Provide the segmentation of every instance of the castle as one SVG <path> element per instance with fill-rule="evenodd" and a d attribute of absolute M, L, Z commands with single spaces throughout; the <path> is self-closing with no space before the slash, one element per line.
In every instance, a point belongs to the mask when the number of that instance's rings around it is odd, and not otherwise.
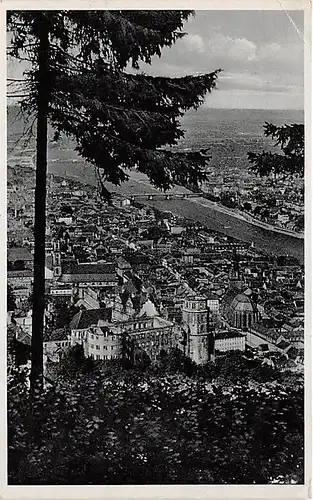
<path fill-rule="evenodd" d="M 74 345 L 78 343 L 84 346 L 85 356 L 90 356 L 97 360 L 105 360 L 121 358 L 125 355 L 125 345 L 127 344 L 143 351 L 148 355 L 152 362 L 156 361 L 161 352 L 165 352 L 172 348 L 180 349 L 197 364 L 201 365 L 206 363 L 210 357 L 209 350 L 208 311 L 205 297 L 191 296 L 184 301 L 182 308 L 182 320 L 180 324 L 166 320 L 160 316 L 153 303 L 148 299 L 142 305 L 139 312 L 135 313 L 135 310 L 130 307 L 130 299 L 122 314 L 120 300 L 116 301 L 116 311 L 113 303 L 110 315 L 103 316 L 103 310 L 99 309 L 80 311 L 73 319 L 71 326 L 71 344 Z"/>
<path fill-rule="evenodd" d="M 184 300 L 182 311 L 182 325 L 186 332 L 186 354 L 197 364 L 202 365 L 209 361 L 210 356 L 209 352 L 210 348 L 208 328 L 208 311 L 206 298 L 199 296 L 191 296 Z"/>

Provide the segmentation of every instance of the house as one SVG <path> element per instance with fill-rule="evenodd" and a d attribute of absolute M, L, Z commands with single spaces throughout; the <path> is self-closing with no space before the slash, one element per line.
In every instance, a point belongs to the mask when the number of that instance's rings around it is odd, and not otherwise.
<path fill-rule="evenodd" d="M 85 191 L 80 189 L 79 190 L 77 189 L 73 191 L 73 196 L 80 198 L 84 196 L 85 196 Z"/>
<path fill-rule="evenodd" d="M 246 337 L 243 333 L 237 330 L 230 330 L 226 331 L 221 331 L 215 334 L 214 343 L 214 351 L 225 352 L 235 350 L 245 351 L 245 347 Z"/>
<path fill-rule="evenodd" d="M 126 272 L 131 270 L 131 266 L 128 261 L 127 261 L 122 257 L 121 256 L 117 258 L 117 271 L 116 271 L 119 276 L 123 277 L 125 273 Z"/>
<path fill-rule="evenodd" d="M 156 360 L 162 349 L 166 350 L 179 344 L 180 332 L 178 327 L 160 316 L 154 304 L 149 300 L 141 300 L 136 304 L 137 297 L 118 295 L 114 304 L 114 309 L 82 310 L 74 316 L 70 326 L 71 334 L 71 345 L 82 344 L 86 356 L 90 356 L 97 360 L 105 360 L 121 358 L 123 348 L 131 349 L 127 352 L 130 356 L 132 349 L 139 349 L 147 354 L 151 360 Z M 116 310 L 120 305 L 125 314 L 116 315 Z M 131 311 L 132 315 L 126 313 Z"/>
<path fill-rule="evenodd" d="M 284 337 L 280 337 L 277 342 L 276 345 L 277 348 L 284 353 L 288 353 L 288 350 L 292 347 L 290 343 L 286 339 L 285 341 Z"/>
<path fill-rule="evenodd" d="M 79 344 L 83 344 L 87 332 L 90 327 L 94 327 L 104 325 L 111 321 L 112 317 L 112 309 L 108 308 L 98 308 L 96 309 L 85 309 L 78 312 L 73 318 L 70 324 L 71 340 L 71 345 Z"/>
<path fill-rule="evenodd" d="M 69 225 L 73 224 L 73 217 L 71 216 L 62 216 L 64 217 L 60 217 L 57 219 L 57 223 L 62 224 Z"/>
<path fill-rule="evenodd" d="M 32 310 L 31 310 L 24 316 L 14 317 L 14 322 L 15 320 L 16 325 L 20 327 L 20 329 L 31 336 L 32 332 Z M 49 311 L 45 311 L 44 318 L 44 326 L 46 326 L 51 318 L 49 313 L 47 312 Z"/>
<path fill-rule="evenodd" d="M 131 200 L 128 198 L 122 198 L 122 197 L 113 200 L 113 205 L 119 208 L 122 208 L 127 207 L 131 204 Z"/>
<path fill-rule="evenodd" d="M 45 279 L 46 281 L 50 281 L 53 280 L 54 276 L 54 267 L 53 258 L 51 254 L 50 256 L 46 257 L 45 272 Z"/>
<path fill-rule="evenodd" d="M 56 282 L 57 283 L 54 283 L 50 289 L 50 295 L 54 297 L 66 297 L 71 298 L 74 294 L 74 288 L 70 283 L 69 285 Z"/>
<path fill-rule="evenodd" d="M 180 235 L 187 230 L 186 229 L 186 228 L 182 226 L 178 225 L 174 225 L 170 224 L 170 233 L 173 235 Z"/>
<path fill-rule="evenodd" d="M 32 290 L 33 276 L 33 271 L 28 269 L 23 270 L 12 270 L 7 272 L 7 283 L 10 285 L 17 300 L 22 300 L 27 299 L 30 295 Z"/>
<path fill-rule="evenodd" d="M 14 247 L 7 250 L 7 263 L 8 271 L 32 270 L 34 269 L 33 261 L 33 257 L 27 249 L 23 247 Z"/>
<path fill-rule="evenodd" d="M 43 346 L 43 352 L 44 358 L 46 362 L 48 361 L 59 362 L 62 356 L 66 350 L 71 346 L 71 342 L 68 333 L 65 329 L 56 329 L 50 334 L 44 333 Z"/>
<path fill-rule="evenodd" d="M 86 357 L 91 357 L 96 360 L 101 360 L 120 359 L 122 356 L 122 336 L 116 332 L 112 332 L 108 326 L 94 326 L 90 327 L 87 331 L 83 342 L 84 352 Z"/>
<path fill-rule="evenodd" d="M 281 213 L 277 215 L 277 218 L 278 222 L 284 223 L 284 224 L 288 222 L 289 222 L 290 219 L 288 214 L 286 213 Z"/>
<path fill-rule="evenodd" d="M 198 256 L 199 252 L 197 249 L 193 248 L 188 248 L 182 251 L 181 261 L 186 264 L 193 264 L 195 256 Z"/>
<path fill-rule="evenodd" d="M 75 305 L 76 307 L 90 310 L 91 309 L 100 309 L 100 302 L 99 291 L 95 290 L 94 290 L 90 287 L 86 288 L 88 289 L 83 289 L 82 292 L 82 297 L 77 301 Z"/>
<path fill-rule="evenodd" d="M 130 288 L 127 287 L 128 283 L 125 284 L 124 291 L 120 294 L 118 294 L 114 299 L 114 305 L 112 315 L 113 321 L 119 321 L 131 319 L 131 318 L 140 313 L 141 308 L 146 301 L 146 295 L 137 293 L 136 289 L 134 288 L 135 292 L 129 292 Z"/>
<path fill-rule="evenodd" d="M 66 284 L 77 285 L 80 289 L 92 286 L 100 288 L 113 288 L 117 286 L 120 281 L 116 272 L 115 265 L 111 263 L 78 263 L 70 262 L 63 267 L 61 276 L 59 282 Z"/>
<path fill-rule="evenodd" d="M 218 296 L 213 294 L 209 294 L 207 297 L 207 305 L 210 312 L 214 313 L 218 313 L 220 300 Z"/>

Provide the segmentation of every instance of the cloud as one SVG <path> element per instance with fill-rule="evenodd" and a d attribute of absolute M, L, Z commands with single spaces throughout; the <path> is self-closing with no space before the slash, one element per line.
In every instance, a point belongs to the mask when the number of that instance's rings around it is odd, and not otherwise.
<path fill-rule="evenodd" d="M 203 40 L 201 36 L 196 34 L 188 34 L 181 39 L 181 41 L 187 49 L 193 52 L 200 52 L 200 53 L 205 51 L 205 45 Z"/>
<path fill-rule="evenodd" d="M 269 72 L 279 74 L 283 73 L 285 74 L 303 71 L 304 46 L 299 44 L 271 42 L 267 43 L 256 43 L 246 38 L 240 38 L 225 36 L 219 34 L 205 40 L 204 41 L 206 48 L 205 52 L 207 60 L 211 60 L 213 65 L 219 64 L 225 71 L 244 70 L 263 72 Z"/>
<path fill-rule="evenodd" d="M 252 42 L 249 41 L 245 39 L 236 39 L 233 43 L 229 52 L 230 57 L 231 57 L 236 60 L 241 60 L 252 61 L 255 59 L 256 49 L 256 45 Z"/>
<path fill-rule="evenodd" d="M 170 76 L 180 76 L 186 74 L 208 73 L 218 68 L 224 69 L 218 78 L 217 89 L 208 98 L 208 102 L 218 107 L 257 107 L 292 108 L 297 109 L 303 107 L 304 69 L 304 45 L 284 12 L 268 11 L 224 11 L 200 12 L 186 24 L 186 30 L 189 34 L 181 39 L 172 47 L 163 51 L 161 59 L 153 61 L 153 66 L 147 72 L 151 74 L 160 74 Z M 303 13 L 292 12 L 291 16 L 295 19 L 296 24 L 301 27 L 303 23 Z"/>
<path fill-rule="evenodd" d="M 282 45 L 276 42 L 272 43 L 269 43 L 261 46 L 258 52 L 258 60 L 274 59 L 278 59 L 282 58 L 283 54 Z"/>
<path fill-rule="evenodd" d="M 277 72 L 280 71 L 286 73 L 294 72 L 298 69 L 300 73 L 303 67 L 304 61 L 304 45 L 296 44 L 283 44 L 275 42 L 262 45 L 258 51 L 256 62 L 262 67 L 266 68 L 271 67 L 275 67 Z"/>
<path fill-rule="evenodd" d="M 256 50 L 256 45 L 252 42 L 244 38 L 233 38 L 229 36 L 224 36 L 219 34 L 214 37 L 207 40 L 207 46 L 208 52 L 212 54 L 215 57 L 219 57 L 224 59 L 228 58 L 235 61 L 251 61 L 255 58 Z"/>

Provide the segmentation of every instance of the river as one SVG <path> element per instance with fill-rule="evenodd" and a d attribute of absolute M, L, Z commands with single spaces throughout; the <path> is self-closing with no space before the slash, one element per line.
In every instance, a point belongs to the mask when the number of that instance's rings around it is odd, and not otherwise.
<path fill-rule="evenodd" d="M 203 198 L 187 199 L 172 198 L 174 199 L 163 199 L 149 200 L 140 199 L 140 203 L 157 208 L 162 211 L 169 211 L 175 215 L 199 222 L 208 228 L 245 242 L 253 243 L 255 248 L 267 253 L 277 255 L 288 255 L 297 258 L 302 265 L 304 262 L 304 239 L 299 236 L 273 230 L 253 223 L 240 217 L 235 213 L 221 209 Z M 158 192 L 149 182 L 143 174 L 132 172 L 130 180 L 118 186 L 108 183 L 106 184 L 109 190 L 123 196 L 130 196 L 141 193 L 154 194 Z M 76 175 L 71 175 L 71 169 L 65 169 L 61 171 L 58 167 L 58 162 L 54 162 L 49 164 L 49 172 L 81 182 L 90 185 L 96 185 L 96 179 L 94 174 L 90 168 L 84 171 L 84 176 L 81 171 Z M 176 187 L 168 193 L 178 193 L 189 192 L 186 188 Z"/>
<path fill-rule="evenodd" d="M 210 229 L 227 235 L 248 243 L 253 243 L 255 248 L 270 254 L 279 255 L 288 255 L 297 258 L 302 265 L 304 261 L 304 239 L 291 235 L 278 232 L 256 225 L 225 212 L 217 210 L 209 206 L 204 206 L 191 199 L 168 199 L 170 200 L 148 201 L 146 203 L 156 208 L 169 211 L 176 215 L 188 218 L 199 222 Z"/>

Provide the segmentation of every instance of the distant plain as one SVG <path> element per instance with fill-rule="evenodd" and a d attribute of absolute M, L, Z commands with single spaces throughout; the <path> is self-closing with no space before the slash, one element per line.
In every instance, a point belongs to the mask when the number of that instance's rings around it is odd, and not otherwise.
<path fill-rule="evenodd" d="M 231 168 L 238 172 L 246 172 L 248 168 L 247 151 L 259 151 L 273 149 L 273 142 L 263 136 L 263 126 L 266 121 L 278 125 L 304 122 L 304 111 L 284 110 L 234 110 L 201 108 L 197 111 L 188 112 L 182 119 L 182 127 L 186 132 L 185 137 L 173 149 L 185 150 L 209 147 L 210 161 L 208 170 L 224 175 Z M 302 264 L 304 260 L 304 240 L 287 235 L 272 232 L 262 228 L 257 228 L 246 222 L 217 211 L 209 207 L 202 207 L 190 200 L 172 200 L 150 200 L 148 204 L 200 222 L 211 229 L 253 244 L 262 251 L 277 254 L 288 254 L 297 258 Z M 97 185 L 95 169 L 76 154 L 74 142 L 63 136 L 59 142 L 49 141 L 48 169 L 50 173 L 91 185 Z M 34 152 L 35 138 L 30 138 L 25 152 L 24 138 L 25 123 L 18 115 L 18 109 L 11 106 L 8 110 L 8 159 L 19 156 L 27 158 Z M 118 187 L 107 183 L 108 189 L 126 196 L 141 193 L 155 193 L 156 191 L 142 173 L 132 172 L 129 180 Z M 170 192 L 186 192 L 186 188 L 176 187 Z M 50 130 L 50 139 L 54 134 Z"/>

